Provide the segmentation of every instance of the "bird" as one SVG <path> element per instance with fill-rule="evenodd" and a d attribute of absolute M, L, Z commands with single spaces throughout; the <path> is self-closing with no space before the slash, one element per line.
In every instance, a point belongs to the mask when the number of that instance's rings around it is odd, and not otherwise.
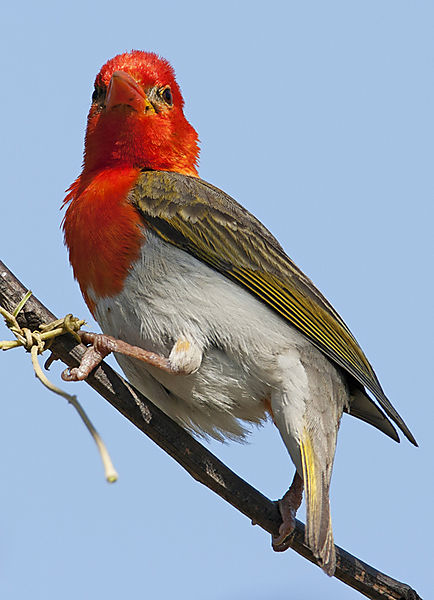
<path fill-rule="evenodd" d="M 112 351 L 129 381 L 176 422 L 194 435 L 221 440 L 243 440 L 252 425 L 270 420 L 275 424 L 295 466 L 294 481 L 278 503 L 283 521 L 271 544 L 276 551 L 286 550 L 304 491 L 306 503 L 306 542 L 325 574 L 334 575 L 336 565 L 329 496 L 338 429 L 344 412 L 362 420 L 399 442 L 396 425 L 414 446 L 416 440 L 383 391 L 374 370 L 344 321 L 261 222 L 230 196 L 198 176 L 199 143 L 197 133 L 184 114 L 184 100 L 170 63 L 155 53 L 135 50 L 117 55 L 105 63 L 96 77 L 87 124 L 82 172 L 67 191 L 62 227 L 72 269 L 88 308 L 100 326 L 103 334 L 83 333 L 82 340 L 89 346 L 80 367 L 67 370 L 62 377 L 70 381 L 82 380 Z"/>

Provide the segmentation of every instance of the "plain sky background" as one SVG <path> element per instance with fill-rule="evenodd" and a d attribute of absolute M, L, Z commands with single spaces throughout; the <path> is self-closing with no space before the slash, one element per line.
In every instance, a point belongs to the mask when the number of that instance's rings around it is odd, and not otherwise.
<path fill-rule="evenodd" d="M 201 138 L 200 176 L 231 194 L 264 222 L 345 319 L 369 357 L 389 397 L 419 441 L 419 450 L 404 440 L 398 445 L 372 428 L 347 416 L 343 417 L 332 482 L 331 503 L 336 543 L 384 572 L 413 586 L 425 599 L 433 595 L 433 337 L 433 105 L 434 5 L 429 1 L 205 2 L 74 2 L 7 3 L 2 7 L 1 66 L 1 179 L 0 256 L 15 273 L 58 317 L 70 312 L 88 319 L 90 330 L 96 330 L 69 268 L 60 228 L 63 193 L 80 171 L 84 130 L 95 75 L 106 60 L 128 49 L 156 50 L 172 62 L 186 100 L 186 113 Z M 77 393 L 107 444 L 120 475 L 117 484 L 106 484 L 93 442 L 73 410 L 35 381 L 29 358 L 21 349 L 0 354 L 1 398 L 0 441 L 0 598 L 11 600 L 166 598 L 216 600 L 357 599 L 360 595 L 290 551 L 280 555 L 271 552 L 269 536 L 200 484 L 84 384 L 62 384 Z M 238 473 L 271 498 L 280 497 L 293 477 L 293 466 L 272 424 L 254 432 L 248 445 L 212 443 L 211 449 Z M 59 384 L 60 366 L 54 366 L 50 377 Z M 0 325 L 0 339 L 10 334 Z"/>

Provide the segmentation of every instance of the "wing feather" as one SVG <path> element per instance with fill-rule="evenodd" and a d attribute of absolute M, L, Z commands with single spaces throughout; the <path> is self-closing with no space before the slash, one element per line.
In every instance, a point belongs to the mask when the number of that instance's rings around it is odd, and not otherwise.
<path fill-rule="evenodd" d="M 371 366 L 351 332 L 338 314 L 311 282 L 285 253 L 277 241 L 261 223 L 233 199 L 220 190 L 197 178 L 166 172 L 144 171 L 132 192 L 130 200 L 140 212 L 145 223 L 164 240 L 184 250 L 243 287 L 274 310 L 304 335 L 327 356 L 348 373 L 360 384 L 370 390 L 386 413 L 400 428 L 412 443 L 416 441 L 400 416 L 385 395 Z"/>

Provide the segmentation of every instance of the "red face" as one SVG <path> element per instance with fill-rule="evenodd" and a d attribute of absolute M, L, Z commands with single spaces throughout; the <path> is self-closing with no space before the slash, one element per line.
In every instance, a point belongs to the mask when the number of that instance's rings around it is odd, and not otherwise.
<path fill-rule="evenodd" d="M 145 169 L 174 171 L 190 175 L 197 175 L 196 165 L 199 152 L 197 134 L 183 114 L 183 99 L 172 68 L 168 62 L 155 54 L 137 51 L 116 56 L 104 65 L 95 80 L 95 90 L 92 97 L 92 105 L 89 113 L 85 144 L 84 171 L 92 171 L 107 167 L 122 166 L 129 166 Z"/>

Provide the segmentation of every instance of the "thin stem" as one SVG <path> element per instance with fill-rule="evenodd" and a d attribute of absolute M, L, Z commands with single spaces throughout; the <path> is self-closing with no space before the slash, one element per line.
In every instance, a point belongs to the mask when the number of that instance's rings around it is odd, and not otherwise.
<path fill-rule="evenodd" d="M 34 369 L 36 375 L 43 385 L 56 394 L 66 399 L 76 410 L 90 433 L 96 444 L 101 457 L 105 473 L 105 478 L 109 483 L 113 483 L 118 479 L 118 475 L 113 465 L 105 444 L 77 399 L 76 395 L 70 395 L 52 383 L 45 375 L 40 366 L 38 359 L 38 347 L 34 345 L 31 349 L 31 356 Z"/>

